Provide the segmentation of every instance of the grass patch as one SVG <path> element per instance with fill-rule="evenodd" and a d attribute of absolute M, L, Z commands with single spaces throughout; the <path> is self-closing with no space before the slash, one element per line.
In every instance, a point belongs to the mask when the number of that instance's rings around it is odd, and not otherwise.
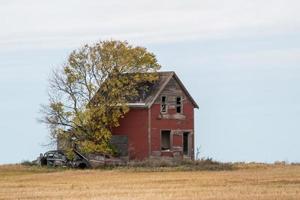
<path fill-rule="evenodd" d="M 131 161 L 126 164 L 127 165 L 117 166 L 103 166 L 96 168 L 99 169 L 105 169 L 112 170 L 117 169 L 117 170 L 140 171 L 156 171 L 160 172 L 165 171 L 219 171 L 232 170 L 234 169 L 234 165 L 230 163 L 223 163 L 215 161 L 209 158 L 207 159 L 195 160 L 197 161 L 189 160 L 181 160 L 183 159 L 178 160 L 163 158 L 159 158 L 155 159 L 149 159 L 141 161 Z"/>
<path fill-rule="evenodd" d="M 14 164 L 10 164 L 8 165 L 0 165 L 0 179 L 9 176 L 14 176 L 18 175 L 18 176 L 34 174 L 46 173 L 50 173 L 55 172 L 67 170 L 65 168 L 61 168 L 43 167 L 35 165 Z"/>

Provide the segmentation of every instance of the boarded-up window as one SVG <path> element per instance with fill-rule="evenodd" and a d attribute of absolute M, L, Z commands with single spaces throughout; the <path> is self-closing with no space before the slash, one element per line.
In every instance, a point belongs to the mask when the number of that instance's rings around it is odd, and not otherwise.
<path fill-rule="evenodd" d="M 170 131 L 162 131 L 161 134 L 161 150 L 170 150 L 171 146 L 170 137 Z"/>
<path fill-rule="evenodd" d="M 111 144 L 115 147 L 117 151 L 120 156 L 128 156 L 128 136 L 124 135 L 112 135 L 112 137 L 110 143 Z"/>

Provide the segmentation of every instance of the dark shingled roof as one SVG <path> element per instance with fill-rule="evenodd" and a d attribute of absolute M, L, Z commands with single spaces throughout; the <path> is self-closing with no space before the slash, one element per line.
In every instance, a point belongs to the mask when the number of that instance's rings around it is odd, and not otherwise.
<path fill-rule="evenodd" d="M 141 89 L 139 91 L 139 96 L 131 100 L 129 100 L 129 106 L 132 107 L 142 107 L 140 108 L 147 107 L 151 107 L 154 102 L 159 96 L 160 94 L 164 89 L 170 80 L 174 77 L 174 78 L 178 83 L 187 96 L 190 100 L 194 106 L 195 108 L 199 108 L 197 104 L 178 77 L 175 72 L 171 71 L 169 72 L 158 72 L 158 76 L 159 76 L 158 80 L 154 83 L 145 83 L 140 86 Z M 146 90 L 143 88 L 147 87 L 148 89 Z"/>

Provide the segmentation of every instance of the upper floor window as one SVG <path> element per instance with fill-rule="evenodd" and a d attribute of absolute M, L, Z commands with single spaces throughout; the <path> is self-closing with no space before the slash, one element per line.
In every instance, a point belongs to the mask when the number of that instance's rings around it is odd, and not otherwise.
<path fill-rule="evenodd" d="M 178 113 L 182 113 L 182 97 L 176 97 L 176 112 Z"/>
<path fill-rule="evenodd" d="M 161 111 L 162 113 L 166 113 L 167 111 L 167 97 L 166 96 L 162 96 L 161 99 Z"/>

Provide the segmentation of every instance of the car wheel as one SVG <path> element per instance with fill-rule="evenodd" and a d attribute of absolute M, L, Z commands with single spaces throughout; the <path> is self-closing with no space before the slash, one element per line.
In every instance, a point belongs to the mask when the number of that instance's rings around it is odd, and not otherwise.
<path fill-rule="evenodd" d="M 79 169 L 86 169 L 87 167 L 88 166 L 84 163 L 80 163 L 78 166 Z"/>

